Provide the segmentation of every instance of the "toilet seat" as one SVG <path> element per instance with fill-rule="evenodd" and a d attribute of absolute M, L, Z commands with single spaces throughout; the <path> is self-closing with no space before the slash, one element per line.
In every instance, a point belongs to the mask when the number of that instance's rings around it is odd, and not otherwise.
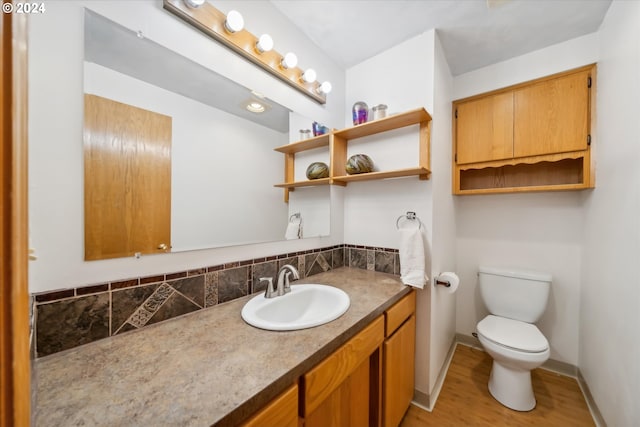
<path fill-rule="evenodd" d="M 499 345 L 523 352 L 530 353 L 539 353 L 548 350 L 549 346 L 548 341 L 535 325 L 517 320 L 492 315 L 488 315 L 481 321 L 477 325 L 477 331 L 487 339 Z"/>

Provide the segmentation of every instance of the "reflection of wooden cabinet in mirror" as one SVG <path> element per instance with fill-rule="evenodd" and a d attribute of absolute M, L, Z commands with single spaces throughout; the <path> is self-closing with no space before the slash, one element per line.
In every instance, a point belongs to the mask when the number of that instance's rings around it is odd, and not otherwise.
<path fill-rule="evenodd" d="M 591 65 L 453 102 L 454 126 L 454 141 L 453 194 L 466 194 L 533 191 L 570 190 L 592 188 L 594 184 L 591 157 L 591 123 L 596 66 Z"/>
<path fill-rule="evenodd" d="M 430 132 L 431 116 L 424 108 L 420 108 L 348 128 L 334 131 L 328 134 L 278 147 L 274 149 L 285 154 L 285 182 L 274 186 L 285 189 L 285 202 L 287 202 L 289 191 L 293 191 L 297 187 L 301 187 L 332 184 L 344 186 L 349 182 L 401 177 L 410 176 L 417 176 L 421 179 L 429 179 L 430 173 Z M 419 124 L 418 166 L 410 168 L 378 171 L 353 175 L 347 175 L 345 168 L 347 157 L 347 147 L 350 140 L 382 133 Z M 313 180 L 295 181 L 295 153 L 328 146 L 330 153 L 330 177 L 326 178 Z"/>
<path fill-rule="evenodd" d="M 171 170 L 171 153 L 172 121 L 170 117 L 93 95 L 85 94 L 84 137 L 85 260 L 94 260 L 164 252 L 170 248 Z"/>

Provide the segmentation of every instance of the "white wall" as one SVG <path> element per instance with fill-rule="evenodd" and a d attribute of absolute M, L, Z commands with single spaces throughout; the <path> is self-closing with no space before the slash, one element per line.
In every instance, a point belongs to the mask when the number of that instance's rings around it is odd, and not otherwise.
<path fill-rule="evenodd" d="M 461 281 L 458 293 L 456 330 L 468 336 L 475 331 L 475 326 L 487 313 L 481 301 L 477 288 L 477 269 L 479 265 L 512 267 L 543 271 L 553 274 L 551 294 L 547 310 L 538 325 L 550 342 L 552 359 L 578 365 L 578 345 L 581 262 L 583 195 L 578 192 L 562 192 L 468 196 L 459 196 L 456 201 L 457 245 L 457 266 Z M 598 34 L 592 34 L 458 76 L 454 78 L 454 100 L 592 63 L 598 60 Z"/>
<path fill-rule="evenodd" d="M 435 31 L 429 31 L 396 46 L 347 70 L 347 81 L 345 126 L 352 126 L 351 107 L 357 101 L 364 101 L 371 107 L 380 103 L 388 105 L 390 115 L 424 106 L 432 116 L 431 151 L 432 179 L 423 182 L 414 177 L 389 180 L 351 183 L 345 188 L 345 243 L 349 243 L 396 248 L 400 245 L 395 220 L 413 210 L 425 225 L 424 236 L 426 247 L 427 273 L 431 279 L 437 272 L 455 269 L 455 227 L 452 198 L 450 193 L 451 141 L 450 103 L 452 78 Z M 428 284 L 425 289 L 418 292 L 417 310 L 416 389 L 430 396 L 455 333 L 455 296 L 438 293 Z M 348 155 L 362 152 L 371 156 L 379 170 L 417 166 L 418 125 L 403 129 L 353 141 L 349 144 Z"/>
<path fill-rule="evenodd" d="M 305 116 L 332 126 L 343 122 L 344 94 L 344 72 L 330 61 L 323 53 L 268 2 L 250 1 L 232 4 L 245 15 L 246 28 L 255 33 L 268 31 L 273 35 L 278 52 L 292 50 L 299 54 L 300 66 L 314 66 L 320 78 L 330 80 L 334 88 L 326 105 L 321 106 L 186 24 L 163 9 L 160 1 L 144 0 L 132 2 L 110 1 L 59 1 L 47 3 L 47 14 L 30 16 L 29 52 L 30 136 L 30 246 L 35 248 L 38 260 L 30 264 L 30 292 L 39 292 L 113 280 L 215 265 L 230 261 L 327 246 L 343 242 L 341 209 L 331 212 L 332 224 L 337 225 L 329 237 L 178 253 L 89 262 L 83 262 L 82 109 L 83 77 L 83 7 L 88 8 L 134 31 L 141 30 L 146 37 L 246 86 L 265 94 L 275 101 Z M 341 207 L 340 192 L 331 192 L 332 202 Z"/>
<path fill-rule="evenodd" d="M 600 30 L 600 55 L 597 84 L 597 138 L 595 142 L 597 166 L 596 189 L 584 195 L 585 208 L 582 273 L 582 299 L 580 311 L 580 324 L 579 367 L 608 426 L 636 426 L 640 424 L 640 407 L 637 400 L 640 395 L 640 293 L 638 274 L 640 255 L 640 126 L 638 117 L 640 107 L 640 1 L 613 1 Z"/>
<path fill-rule="evenodd" d="M 456 230 L 454 200 L 451 191 L 452 162 L 451 135 L 451 100 L 453 85 L 453 79 L 437 33 L 435 39 L 434 74 L 434 103 L 431 148 L 431 157 L 433 200 L 433 243 L 431 267 L 432 278 L 442 272 L 449 271 L 456 272 Z M 456 305 L 457 293 L 451 294 L 441 286 L 431 287 L 431 322 L 429 387 L 430 403 L 432 407 L 438 392 L 433 389 L 438 385 L 437 381 L 445 362 L 448 351 L 455 338 L 456 326 Z"/>

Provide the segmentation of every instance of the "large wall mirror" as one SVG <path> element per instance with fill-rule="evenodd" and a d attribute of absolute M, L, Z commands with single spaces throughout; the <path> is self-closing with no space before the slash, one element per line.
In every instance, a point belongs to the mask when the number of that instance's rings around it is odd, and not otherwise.
<path fill-rule="evenodd" d="M 85 247 L 89 235 L 97 241 L 108 239 L 131 240 L 132 229 L 152 234 L 156 222 L 154 207 L 149 214 L 139 214 L 155 201 L 171 210 L 166 221 L 171 233 L 156 240 L 150 250 L 128 250 L 88 256 L 85 248 L 86 260 L 130 256 L 136 253 L 173 252 L 284 240 L 289 222 L 293 217 L 302 219 L 302 237 L 327 236 L 330 232 L 330 206 L 329 187 L 312 187 L 296 190 L 287 204 L 283 200 L 283 191 L 272 185 L 282 182 L 284 159 L 274 148 L 290 142 L 290 133 L 302 122 L 312 123 L 262 94 L 258 94 L 162 46 L 95 13 L 85 9 L 84 23 L 85 161 L 85 222 L 90 222 L 110 209 L 116 217 L 115 225 L 100 225 L 94 230 L 85 229 Z M 122 139 L 124 124 L 111 118 L 121 117 L 126 121 L 145 121 L 153 133 L 160 127 L 153 120 L 137 119 L 136 111 L 147 112 L 167 119 L 169 146 L 161 149 L 147 146 L 148 155 L 166 159 L 168 185 L 141 190 L 150 198 L 139 204 L 133 215 L 125 216 L 121 205 L 114 204 L 114 198 L 105 196 L 111 189 L 100 189 L 116 178 L 141 172 L 143 168 L 133 161 L 112 170 L 102 182 L 91 183 L 91 177 L 100 176 L 90 165 L 104 163 L 104 157 L 95 158 L 96 153 Z M 95 143 L 96 135 L 105 135 L 105 129 L 86 124 L 90 115 L 107 124 L 109 135 L 102 147 Z M 120 144 L 117 149 L 123 152 L 138 151 L 147 144 L 142 137 L 137 144 Z M 106 103 L 106 107 L 88 112 L 87 95 Z M 265 111 L 260 113 L 250 111 L 252 101 L 264 105 Z M 152 171 L 157 174 L 163 163 L 152 158 Z M 120 107 L 135 109 L 112 113 Z M 94 145 L 95 150 L 87 155 L 89 145 Z M 138 224 L 131 224 L 132 217 L 137 217 Z"/>

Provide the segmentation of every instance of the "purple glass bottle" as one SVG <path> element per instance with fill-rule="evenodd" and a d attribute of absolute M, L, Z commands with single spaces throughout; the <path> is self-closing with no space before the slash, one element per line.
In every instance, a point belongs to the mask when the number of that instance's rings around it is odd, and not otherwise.
<path fill-rule="evenodd" d="M 365 102 L 359 101 L 353 105 L 352 112 L 353 121 L 354 125 L 362 124 L 367 122 L 368 118 L 368 113 L 369 111 L 368 106 Z"/>

